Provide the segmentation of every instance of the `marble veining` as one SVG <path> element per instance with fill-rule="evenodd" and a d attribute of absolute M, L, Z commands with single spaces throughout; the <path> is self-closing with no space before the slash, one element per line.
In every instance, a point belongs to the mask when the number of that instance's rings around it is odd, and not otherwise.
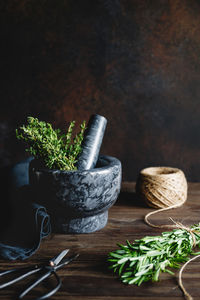
<path fill-rule="evenodd" d="M 35 159 L 30 164 L 29 171 L 30 183 L 33 191 L 36 195 L 38 201 L 46 207 L 51 215 L 55 231 L 70 233 L 86 233 L 95 231 L 101 229 L 106 225 L 108 216 L 107 210 L 116 202 L 120 190 L 121 182 L 121 164 L 119 160 L 113 157 L 107 156 L 100 156 L 96 168 L 90 170 L 64 171 L 41 169 Z"/>

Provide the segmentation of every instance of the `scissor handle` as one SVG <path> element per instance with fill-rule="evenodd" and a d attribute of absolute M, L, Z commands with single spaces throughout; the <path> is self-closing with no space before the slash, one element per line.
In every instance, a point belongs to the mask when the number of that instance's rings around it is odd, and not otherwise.
<path fill-rule="evenodd" d="M 7 274 L 14 273 L 22 272 L 27 271 L 27 272 L 22 274 L 15 278 L 7 282 L 0 285 L 0 289 L 2 289 L 15 283 L 35 273 L 39 272 L 42 268 L 43 267 L 33 266 L 35 267 L 30 267 L 18 269 L 13 269 L 6 271 L 1 272 L 0 275 L 1 276 L 3 276 Z"/>
<path fill-rule="evenodd" d="M 58 276 L 56 272 L 54 271 L 53 273 L 55 276 L 57 280 L 57 286 L 49 292 L 38 298 L 35 300 L 41 300 L 46 299 L 52 296 L 58 291 L 61 286 L 62 283 L 60 278 Z"/>
<path fill-rule="evenodd" d="M 56 287 L 49 292 L 43 295 L 36 299 L 37 300 L 45 299 L 51 296 L 56 293 L 59 288 L 60 288 L 62 283 L 60 279 L 54 269 L 54 267 L 48 267 L 50 266 L 43 268 L 48 270 L 47 271 L 47 272 L 41 276 L 33 283 L 26 289 L 20 294 L 18 298 L 21 299 L 26 295 L 35 287 L 38 285 L 52 274 L 55 276 L 57 283 Z"/>

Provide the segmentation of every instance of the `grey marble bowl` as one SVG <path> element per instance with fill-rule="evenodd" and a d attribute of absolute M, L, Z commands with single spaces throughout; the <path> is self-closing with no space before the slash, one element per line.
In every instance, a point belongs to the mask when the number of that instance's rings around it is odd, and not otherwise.
<path fill-rule="evenodd" d="M 110 156 L 100 156 L 96 167 L 93 169 L 81 171 L 67 171 L 51 170 L 42 168 L 40 163 L 36 160 L 31 160 L 29 167 L 29 180 L 31 188 L 38 202 L 46 207 L 51 216 L 51 220 L 54 232 L 67 233 L 87 233 L 99 230 L 106 225 L 108 218 L 108 210 L 116 201 L 120 191 L 121 181 L 121 164 L 119 160 Z"/>

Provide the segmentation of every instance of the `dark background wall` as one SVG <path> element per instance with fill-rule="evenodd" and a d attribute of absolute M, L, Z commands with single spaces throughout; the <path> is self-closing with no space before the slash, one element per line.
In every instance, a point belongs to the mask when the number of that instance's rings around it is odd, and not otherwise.
<path fill-rule="evenodd" d="M 1 76 L 0 87 L 0 166 L 6 166 L 25 157 L 22 145 L 16 141 L 14 129 L 25 122 L 27 116 L 31 115 L 53 123 L 57 127 L 65 128 L 66 123 L 74 119 L 79 123 L 84 119 L 87 120 L 92 113 L 103 114 L 108 120 L 108 125 L 101 152 L 118 157 L 123 162 L 123 180 L 135 180 L 140 169 L 147 166 L 164 165 L 179 167 L 185 171 L 188 180 L 200 181 L 200 161 L 199 157 L 200 143 L 199 125 L 200 121 L 200 2 L 196 0 L 153 0 L 76 0 L 1 0 L 0 5 L 0 72 Z"/>

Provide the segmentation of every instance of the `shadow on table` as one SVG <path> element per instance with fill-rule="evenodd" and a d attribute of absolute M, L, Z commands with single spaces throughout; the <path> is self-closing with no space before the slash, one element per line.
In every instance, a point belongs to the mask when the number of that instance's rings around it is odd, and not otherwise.
<path fill-rule="evenodd" d="M 121 191 L 117 201 L 115 205 L 122 206 L 126 205 L 127 206 L 146 207 L 148 207 L 147 206 L 143 199 L 135 192 L 133 192 Z"/>

